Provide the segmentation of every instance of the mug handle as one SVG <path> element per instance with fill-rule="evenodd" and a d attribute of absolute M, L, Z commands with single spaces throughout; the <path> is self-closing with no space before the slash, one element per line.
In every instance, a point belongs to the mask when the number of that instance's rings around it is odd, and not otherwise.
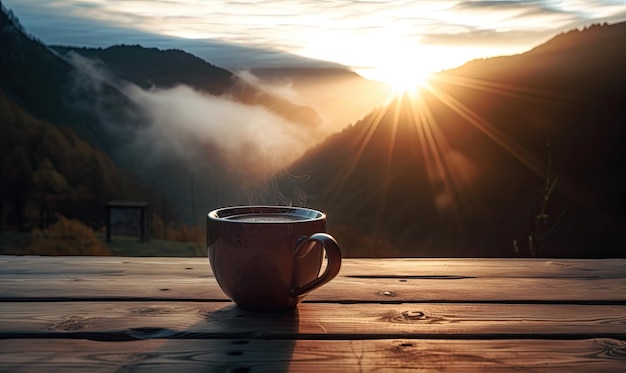
<path fill-rule="evenodd" d="M 295 257 L 304 257 L 317 243 L 323 246 L 327 256 L 327 265 L 323 274 L 312 281 L 302 286 L 290 290 L 289 295 L 293 297 L 297 297 L 309 292 L 333 279 L 339 273 L 342 258 L 339 246 L 335 239 L 331 235 L 324 233 L 317 233 L 307 237 L 303 237 L 294 251 Z"/>

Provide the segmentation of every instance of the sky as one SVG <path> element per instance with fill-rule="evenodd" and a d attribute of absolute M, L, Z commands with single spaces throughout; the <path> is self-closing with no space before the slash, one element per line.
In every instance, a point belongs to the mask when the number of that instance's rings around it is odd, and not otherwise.
<path fill-rule="evenodd" d="M 387 81 L 420 79 L 425 74 L 455 67 L 473 59 L 522 53 L 562 32 L 596 23 L 614 23 L 626 20 L 626 1 L 576 0 L 476 1 L 440 0 L 434 1 L 394 0 L 99 0 L 2 0 L 3 5 L 12 10 L 29 32 L 47 44 L 100 47 L 122 44 L 139 44 L 145 47 L 182 49 L 228 70 L 261 67 L 310 66 L 320 64 L 316 60 L 344 65 L 367 78 Z"/>

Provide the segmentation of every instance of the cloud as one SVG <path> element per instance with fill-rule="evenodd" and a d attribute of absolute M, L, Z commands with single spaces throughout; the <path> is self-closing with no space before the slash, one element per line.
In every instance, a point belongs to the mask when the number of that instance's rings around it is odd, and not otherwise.
<path fill-rule="evenodd" d="M 314 66 L 322 60 L 358 69 L 389 68 L 381 65 L 406 57 L 406 51 L 437 45 L 437 60 L 450 61 L 441 68 L 449 68 L 472 59 L 524 52 L 561 32 L 593 23 L 626 21 L 626 3 L 606 0 L 554 1 L 550 0 L 504 1 L 468 1 L 448 0 L 403 2 L 387 0 L 376 1 L 350 0 L 336 2 L 309 0 L 262 0 L 251 2 L 228 0 L 203 1 L 197 0 L 121 0 L 115 1 L 75 0 L 4 0 L 8 7 L 13 8 L 29 31 L 50 44 L 68 44 L 80 46 L 104 47 L 116 44 L 138 44 L 148 47 L 183 49 L 219 66 L 231 69 L 241 69 L 261 67 Z M 460 49 L 456 51 L 441 52 L 445 47 Z M 425 48 L 422 53 L 432 53 L 433 49 Z M 384 54 L 391 58 L 380 58 Z"/>
<path fill-rule="evenodd" d="M 127 22 L 114 22 L 120 15 L 118 9 L 125 9 L 124 1 L 118 2 L 110 9 L 104 8 L 105 3 L 99 2 L 87 3 L 76 0 L 59 1 L 55 0 L 2 0 L 8 9 L 12 9 L 28 32 L 49 45 L 60 45 L 86 47 L 108 47 L 114 45 L 139 45 L 164 49 L 182 49 L 218 66 L 230 69 L 245 69 L 263 67 L 339 67 L 336 63 L 307 58 L 279 50 L 276 46 L 263 43 L 234 44 L 220 39 L 200 38 L 191 39 L 168 35 L 153 30 L 136 27 L 149 16 L 137 13 Z M 160 15 L 161 23 L 176 26 L 175 19 Z M 197 15 L 192 12 L 194 18 L 186 17 L 185 22 L 191 24 L 199 23 Z M 182 7 L 187 13 L 192 7 Z M 83 8 L 88 8 L 90 12 L 85 12 Z"/>
<path fill-rule="evenodd" d="M 145 90 L 133 85 L 126 85 L 123 90 L 147 115 L 150 125 L 138 131 L 129 150 L 143 159 L 142 167 L 149 174 L 147 178 L 169 191 L 170 198 L 179 203 L 188 222 L 197 222 L 199 218 L 191 216 L 194 211 L 206 211 L 220 206 L 246 203 L 261 204 L 289 204 L 296 201 L 289 201 L 280 191 L 275 181 L 277 177 L 292 177 L 298 184 L 301 175 L 291 175 L 287 170 L 290 163 L 298 158 L 314 143 L 311 139 L 317 136 L 314 128 L 290 122 L 262 107 L 246 105 L 236 102 L 225 96 L 213 96 L 182 85 L 169 89 L 157 89 Z M 163 167 L 173 167 L 177 169 L 181 179 L 175 182 L 159 180 Z M 194 189 L 198 191 L 193 199 L 198 209 L 188 207 L 181 200 Z"/>
<path fill-rule="evenodd" d="M 176 154 L 191 162 L 200 158 L 201 149 L 197 149 L 198 144 L 208 143 L 218 149 L 229 167 L 237 173 L 248 175 L 254 174 L 258 171 L 273 171 L 290 163 L 302 154 L 307 148 L 311 134 L 305 127 L 292 123 L 260 106 L 249 106 L 233 101 L 226 97 L 211 96 L 181 85 L 174 88 L 145 90 L 133 85 L 127 85 L 123 90 L 148 116 L 151 125 L 140 135 L 142 143 L 138 145 L 146 149 L 153 147 L 153 151 L 162 154 Z"/>
<path fill-rule="evenodd" d="M 289 203 L 280 192 L 275 181 L 278 176 L 298 177 L 288 174 L 287 167 L 326 134 L 323 128 L 290 121 L 262 106 L 242 104 L 228 95 L 216 96 L 181 85 L 167 89 L 144 89 L 128 82 L 121 82 L 106 71 L 101 63 L 71 53 L 66 57 L 79 70 L 74 78 L 73 103 L 98 116 L 107 130 L 120 140 L 111 152 L 118 164 L 136 174 L 145 182 L 163 191 L 180 211 L 182 217 L 189 223 L 197 223 L 201 217 L 193 215 L 219 206 L 246 203 Z M 249 83 L 276 94 L 289 94 L 292 100 L 298 100 L 297 93 L 283 85 L 268 86 L 249 72 L 244 75 Z M 122 109 L 118 97 L 106 95 L 105 85 L 114 85 L 135 105 L 125 107 L 124 116 L 111 116 L 109 111 L 103 109 L 115 105 L 118 115 Z M 130 122 L 138 117 L 142 118 L 132 126 Z M 84 96 L 90 97 L 86 103 Z"/>
<path fill-rule="evenodd" d="M 521 53 L 553 37 L 558 33 L 598 22 L 602 19 L 626 19 L 626 5 L 608 1 L 586 1 L 570 2 L 539 0 L 534 1 L 461 1 L 446 11 L 446 17 L 441 19 L 437 26 L 421 34 L 422 42 L 429 45 L 444 45 L 461 50 L 468 50 L 467 55 L 488 57 L 494 55 L 493 51 L 498 51 L 501 55 Z"/>

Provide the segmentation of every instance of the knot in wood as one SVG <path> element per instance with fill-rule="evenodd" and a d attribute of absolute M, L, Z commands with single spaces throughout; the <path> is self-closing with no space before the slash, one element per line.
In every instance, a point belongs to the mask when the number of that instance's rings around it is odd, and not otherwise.
<path fill-rule="evenodd" d="M 401 314 L 402 318 L 406 320 L 424 320 L 428 318 L 423 311 L 403 311 Z"/>
<path fill-rule="evenodd" d="M 431 322 L 430 318 L 422 311 L 405 311 L 398 313 L 391 311 L 381 317 L 382 320 L 391 322 L 402 323 L 409 323 L 417 321 L 424 321 L 429 320 L 426 322 Z"/>
<path fill-rule="evenodd" d="M 379 291 L 378 294 L 381 295 L 385 296 L 394 297 L 396 296 L 396 293 L 393 291 Z"/>

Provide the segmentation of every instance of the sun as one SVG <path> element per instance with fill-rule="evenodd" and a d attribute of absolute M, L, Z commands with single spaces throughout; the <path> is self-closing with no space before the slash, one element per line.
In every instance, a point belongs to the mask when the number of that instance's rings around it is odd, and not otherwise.
<path fill-rule="evenodd" d="M 428 80 L 431 75 L 431 72 L 425 69 L 421 69 L 417 66 L 396 66 L 381 67 L 358 71 L 358 73 L 367 79 L 379 81 L 387 84 L 395 95 L 400 95 L 406 93 L 416 94 L 420 88 L 428 84 Z"/>
<path fill-rule="evenodd" d="M 398 70 L 394 71 L 387 71 L 381 80 L 389 85 L 394 93 L 398 94 L 411 93 L 417 93 L 421 87 L 427 84 L 430 73 L 421 71 L 405 71 Z"/>

